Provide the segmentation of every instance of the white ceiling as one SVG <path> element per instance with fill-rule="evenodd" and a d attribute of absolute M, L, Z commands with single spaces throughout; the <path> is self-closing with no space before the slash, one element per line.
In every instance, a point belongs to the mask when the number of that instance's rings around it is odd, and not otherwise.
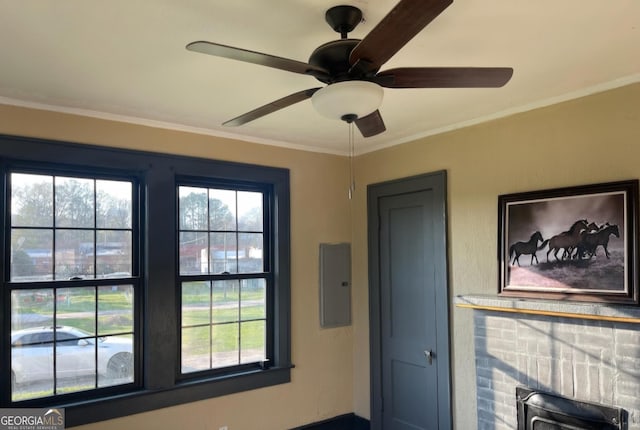
<path fill-rule="evenodd" d="M 222 127 L 224 121 L 292 93 L 321 85 L 312 77 L 187 51 L 184 45 L 195 40 L 206 40 L 306 62 L 312 51 L 321 44 L 340 37 L 324 22 L 325 9 L 338 4 L 352 4 L 362 9 L 365 19 L 349 37 L 362 39 L 398 1 L 392 0 L 149 0 L 0 0 L 0 103 L 43 108 L 237 138 L 250 141 L 334 153 L 347 152 L 347 126 L 344 122 L 325 119 L 315 112 L 310 101 L 304 101 L 239 127 Z M 381 110 L 388 131 L 365 140 L 356 132 L 356 151 L 363 152 L 404 142 L 420 137 L 634 82 L 640 81 L 640 0 L 457 0 L 382 67 L 451 66 L 487 66 L 514 67 L 514 76 L 505 87 L 496 89 L 386 89 Z"/>

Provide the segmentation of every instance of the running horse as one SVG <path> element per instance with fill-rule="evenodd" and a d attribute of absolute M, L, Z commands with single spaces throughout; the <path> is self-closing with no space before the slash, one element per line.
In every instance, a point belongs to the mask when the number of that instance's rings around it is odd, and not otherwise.
<path fill-rule="evenodd" d="M 531 266 L 535 258 L 536 263 L 539 263 L 537 258 L 536 253 L 538 249 L 538 242 L 542 242 L 543 238 L 540 232 L 537 231 L 531 235 L 530 239 L 526 242 L 517 242 L 511 245 L 509 249 L 509 259 L 514 254 L 513 260 L 511 264 L 515 264 L 517 263 L 520 267 L 519 259 L 520 255 L 526 255 L 531 254 Z"/>
<path fill-rule="evenodd" d="M 548 243 L 549 247 L 547 254 L 547 261 L 549 261 L 549 255 L 552 251 L 557 262 L 558 260 L 559 262 L 558 253 L 562 248 L 563 252 L 562 259 L 569 257 L 574 248 L 581 242 L 581 232 L 587 229 L 587 220 L 578 220 L 571 226 L 569 230 L 556 235 L 542 243 L 539 249 L 541 249 Z"/>
<path fill-rule="evenodd" d="M 580 247 L 583 248 L 584 252 L 589 254 L 589 258 L 595 256 L 598 246 L 602 246 L 604 249 L 606 258 L 609 259 L 610 255 L 608 248 L 609 238 L 612 234 L 619 238 L 620 236 L 618 226 L 614 224 L 607 224 L 595 232 L 590 232 L 582 235 Z"/>

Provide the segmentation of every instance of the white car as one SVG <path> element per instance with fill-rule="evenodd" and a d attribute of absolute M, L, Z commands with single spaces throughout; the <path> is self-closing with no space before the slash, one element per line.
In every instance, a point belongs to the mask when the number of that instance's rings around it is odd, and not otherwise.
<path fill-rule="evenodd" d="M 11 336 L 12 385 L 40 381 L 52 381 L 54 377 L 54 350 L 55 358 L 56 379 L 86 377 L 95 377 L 97 368 L 100 386 L 116 383 L 133 382 L 133 348 L 131 338 L 111 336 L 97 338 L 98 342 L 96 351 L 95 337 L 84 331 L 70 326 L 47 326 L 14 331 Z M 54 331 L 55 333 L 55 349 L 54 346 Z M 108 378 L 109 382 L 102 378 Z"/>

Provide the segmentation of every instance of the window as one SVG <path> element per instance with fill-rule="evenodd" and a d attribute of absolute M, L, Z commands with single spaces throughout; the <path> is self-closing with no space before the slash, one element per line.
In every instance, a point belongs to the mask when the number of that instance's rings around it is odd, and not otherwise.
<path fill-rule="evenodd" d="M 0 370 L 2 379 L 13 384 L 0 384 L 0 407 L 64 407 L 68 427 L 290 381 L 289 173 L 284 169 L 6 136 L 0 136 L 0 177 L 4 212 L 0 232 L 0 305 L 6 318 L 1 318 Z"/>
<path fill-rule="evenodd" d="M 179 203 L 179 255 L 181 298 L 181 372 L 186 374 L 203 370 L 220 369 L 249 364 L 258 364 L 263 368 L 268 361 L 267 340 L 267 291 L 271 291 L 273 283 L 269 271 L 268 251 L 271 242 L 267 234 L 265 241 L 265 219 L 269 214 L 264 209 L 269 194 L 260 190 L 217 187 L 213 188 L 182 185 L 178 189 Z"/>
<path fill-rule="evenodd" d="M 134 295 L 138 285 L 132 276 L 137 258 L 133 250 L 134 234 L 133 215 L 134 185 L 131 180 L 48 174 L 44 172 L 28 173 L 10 170 L 8 174 L 10 223 L 9 236 L 10 249 L 9 282 L 7 286 L 11 293 L 11 398 L 14 402 L 45 397 L 51 397 L 133 383 L 135 363 Z"/>

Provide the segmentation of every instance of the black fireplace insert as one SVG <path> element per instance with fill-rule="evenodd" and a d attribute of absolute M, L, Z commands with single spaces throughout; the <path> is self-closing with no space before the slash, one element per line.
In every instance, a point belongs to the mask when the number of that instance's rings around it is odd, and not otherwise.
<path fill-rule="evenodd" d="M 522 387 L 516 387 L 517 413 L 518 430 L 627 430 L 627 412 L 621 408 L 576 400 L 549 393 Z"/>

